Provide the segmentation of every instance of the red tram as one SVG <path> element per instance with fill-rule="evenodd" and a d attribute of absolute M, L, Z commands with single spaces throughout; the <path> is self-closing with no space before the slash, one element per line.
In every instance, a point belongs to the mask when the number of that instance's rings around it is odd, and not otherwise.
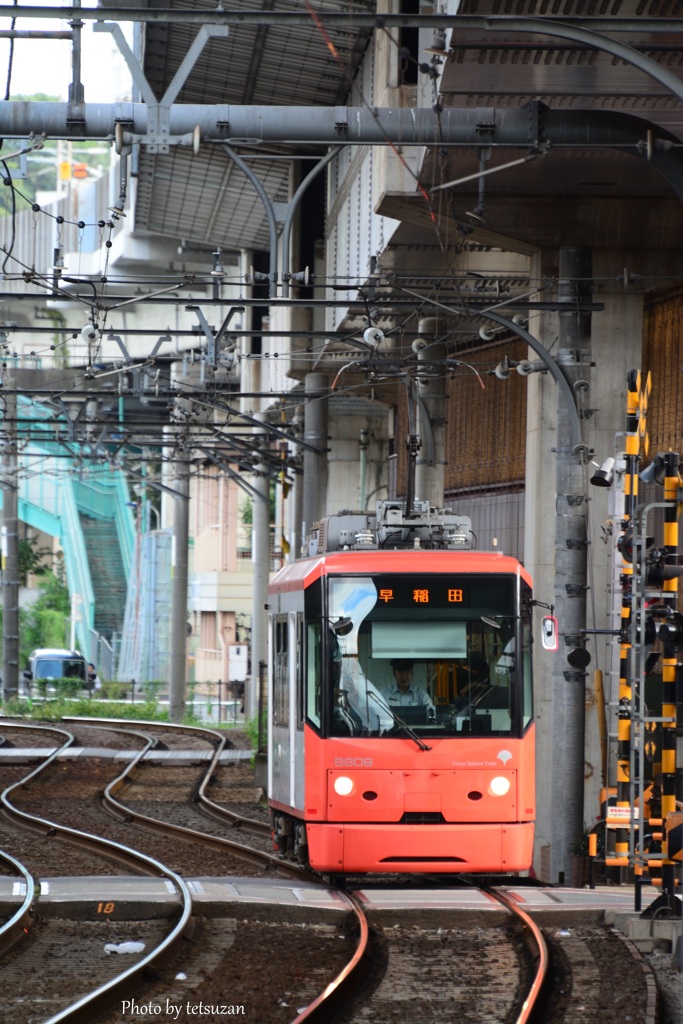
<path fill-rule="evenodd" d="M 342 513 L 322 521 L 312 535 L 309 557 L 285 566 L 270 585 L 269 744 L 268 789 L 275 842 L 282 855 L 331 876 L 373 872 L 472 873 L 521 871 L 531 866 L 535 809 L 535 739 L 532 715 L 531 640 L 532 580 L 513 557 L 470 550 L 470 520 L 417 503 L 408 517 L 401 502 L 379 502 L 376 516 Z"/>

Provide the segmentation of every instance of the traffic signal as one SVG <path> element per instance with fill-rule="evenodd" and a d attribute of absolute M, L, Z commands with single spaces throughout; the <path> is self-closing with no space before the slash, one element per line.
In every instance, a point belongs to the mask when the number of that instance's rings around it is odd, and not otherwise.
<path fill-rule="evenodd" d="M 672 612 L 669 618 L 659 626 L 658 633 L 659 638 L 666 644 L 676 647 L 683 646 L 683 615 L 677 612 Z"/>
<path fill-rule="evenodd" d="M 639 547 L 642 543 L 643 538 L 638 538 L 637 543 L 634 537 L 634 529 L 632 524 L 628 524 L 619 538 L 617 542 L 617 547 L 621 555 L 625 562 L 632 564 L 634 559 L 634 548 Z M 647 550 L 654 544 L 654 537 L 645 537 L 645 544 Z"/>

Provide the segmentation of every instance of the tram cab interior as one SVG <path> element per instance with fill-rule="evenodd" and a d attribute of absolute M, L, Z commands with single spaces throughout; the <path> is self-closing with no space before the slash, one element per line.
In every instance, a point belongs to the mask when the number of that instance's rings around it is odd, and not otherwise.
<path fill-rule="evenodd" d="M 417 590 L 410 580 L 393 579 L 388 586 L 369 579 L 329 578 L 329 626 L 325 629 L 308 619 L 309 707 L 319 708 L 329 736 L 392 737 L 414 734 L 435 739 L 448 737 L 521 736 L 531 720 L 530 627 L 529 607 L 515 615 L 514 581 L 467 581 L 467 600 L 449 602 L 446 582 L 441 587 L 447 599 L 441 600 L 432 578 L 429 615 L 424 608 L 411 608 Z M 314 692 L 319 679 L 326 679 L 326 693 Z M 315 663 L 320 656 L 327 671 L 317 672 Z M 386 595 L 392 592 L 392 605 Z"/>

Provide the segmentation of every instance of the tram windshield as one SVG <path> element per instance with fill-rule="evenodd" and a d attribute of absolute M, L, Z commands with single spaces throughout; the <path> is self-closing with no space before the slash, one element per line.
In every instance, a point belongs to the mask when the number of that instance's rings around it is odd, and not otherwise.
<path fill-rule="evenodd" d="M 431 575 L 423 581 L 412 575 L 383 575 L 374 577 L 328 577 L 328 625 L 321 635 L 325 679 L 328 736 L 424 736 L 520 734 L 531 720 L 530 629 L 529 600 L 520 600 L 517 576 Z M 532 597 L 523 583 L 523 597 Z"/>

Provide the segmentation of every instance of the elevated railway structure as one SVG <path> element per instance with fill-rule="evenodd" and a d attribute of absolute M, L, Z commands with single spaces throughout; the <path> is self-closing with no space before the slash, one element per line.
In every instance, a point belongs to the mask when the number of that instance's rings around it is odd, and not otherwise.
<path fill-rule="evenodd" d="M 582 629 L 608 627 L 612 562 L 602 530 L 609 518 L 606 496 L 588 493 L 589 456 L 613 454 L 622 426 L 627 374 L 634 366 L 652 370 L 658 404 L 672 414 L 681 357 L 669 323 L 680 320 L 682 32 L 679 20 L 629 0 L 587 17 L 569 0 L 552 16 L 530 1 L 509 17 L 491 2 L 444 3 L 429 17 L 402 3 L 324 3 L 294 12 L 276 2 L 223 11 L 64 9 L 73 21 L 74 77 L 66 103 L 0 103 L 0 136 L 10 141 L 38 135 L 108 139 L 123 158 L 113 231 L 125 206 L 134 211 L 136 232 L 163 237 L 149 267 L 166 272 L 180 241 L 199 248 L 207 266 L 213 253 L 240 250 L 235 281 L 243 303 L 242 334 L 232 334 L 226 317 L 233 304 L 217 263 L 203 273 L 197 351 L 212 371 L 223 353 L 241 364 L 239 410 L 272 430 L 288 394 L 296 396 L 282 435 L 297 481 L 281 513 L 309 526 L 354 494 L 362 428 L 371 423 L 370 462 L 377 467 L 371 490 L 404 492 L 407 470 L 398 389 L 430 388 L 421 416 L 432 429 L 434 447 L 419 454 L 424 488 L 443 490 L 449 503 L 476 502 L 482 515 L 504 493 L 486 533 L 496 539 L 514 517 L 538 596 L 555 605 L 562 635 L 554 667 L 536 664 L 540 762 L 547 767 L 539 788 L 538 870 L 553 882 L 570 871 L 570 845 L 598 807 L 600 750 L 597 725 L 584 716 L 587 677 L 565 660 Z M 125 55 L 139 96 L 131 103 L 91 105 L 80 81 L 78 58 L 90 20 L 109 33 L 125 18 L 146 23 L 145 44 Z M 95 294 L 88 274 L 57 284 L 65 301 L 88 301 L 95 328 L 114 315 L 109 281 Z M 268 568 L 266 555 L 255 578 L 251 663 L 266 662 L 264 607 Z M 252 496 L 262 513 L 263 480 L 277 468 L 254 449 L 241 452 L 241 470 L 254 472 Z M 11 308 L 34 302 L 36 281 L 23 263 L 6 280 Z M 320 443 L 299 460 L 302 439 L 330 435 L 333 455 L 352 450 L 342 472 L 327 474 L 328 453 Z M 510 405 L 517 417 L 497 419 L 513 371 L 527 380 Z M 176 295 L 149 297 L 148 302 L 186 304 L 193 282 L 175 274 Z M 192 396 L 214 405 L 225 383 L 212 382 Z M 183 629 L 172 629 L 174 666 L 184 661 Z M 177 589 L 173 622 L 182 626 L 188 595 Z M 254 518 L 257 553 L 266 550 L 264 516 Z M 183 679 L 174 668 L 174 711 L 182 706 Z M 653 425 L 653 445 L 660 445 L 668 426 Z M 500 443 L 525 456 L 514 465 Z M 492 329 L 502 349 L 489 355 Z M 246 704 L 256 710 L 254 685 Z"/>

